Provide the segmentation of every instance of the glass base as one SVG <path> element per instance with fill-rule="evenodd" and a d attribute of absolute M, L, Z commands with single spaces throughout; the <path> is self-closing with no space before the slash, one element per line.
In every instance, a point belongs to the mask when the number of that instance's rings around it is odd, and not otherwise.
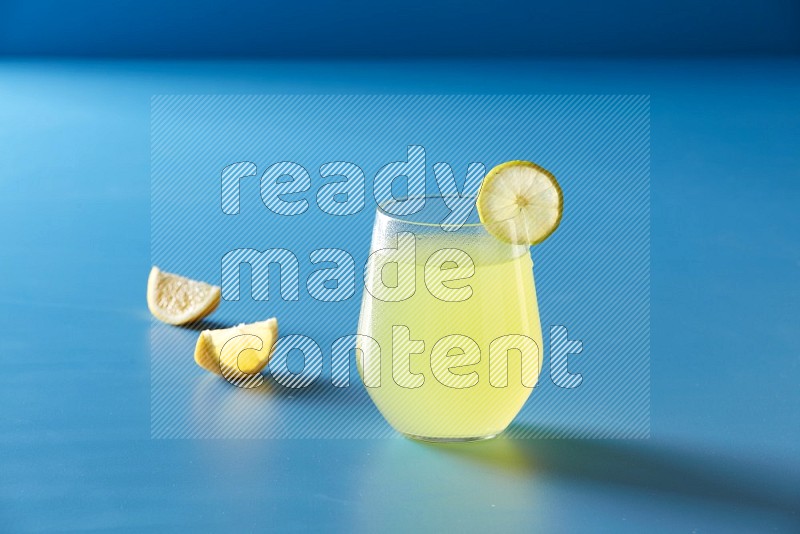
<path fill-rule="evenodd" d="M 484 436 L 466 437 L 457 437 L 449 438 L 420 436 L 411 434 L 403 433 L 405 437 L 415 440 L 433 443 L 451 443 L 468 442 L 489 440 L 495 438 L 499 433 Z"/>

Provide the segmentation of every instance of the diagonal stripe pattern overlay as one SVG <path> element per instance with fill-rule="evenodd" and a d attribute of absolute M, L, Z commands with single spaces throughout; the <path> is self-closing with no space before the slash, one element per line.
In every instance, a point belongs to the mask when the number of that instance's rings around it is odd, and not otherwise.
<path fill-rule="evenodd" d="M 213 316 L 184 328 L 151 321 L 151 437 L 159 439 L 224 438 L 398 438 L 371 400 L 355 364 L 358 350 L 386 359 L 392 350 L 355 337 L 377 202 L 406 196 L 475 194 L 485 171 L 515 158 L 533 161 L 555 174 L 565 194 L 562 225 L 546 242 L 531 249 L 542 331 L 541 373 L 531 396 L 506 433 L 513 438 L 647 438 L 650 432 L 650 98 L 645 95 L 156 95 L 151 99 L 151 259 L 160 269 L 222 286 L 223 301 Z M 197 366 L 192 358 L 199 331 L 263 320 L 277 316 L 281 338 L 263 378 L 235 386 Z M 392 377 L 389 359 L 382 375 L 367 371 L 374 384 Z M 447 222 L 458 223 L 466 217 L 463 203 Z M 416 210 L 414 199 L 400 204 L 403 212 Z M 426 342 L 422 362 L 434 345 Z M 414 275 L 397 271 L 404 280 Z M 473 383 L 464 375 L 462 387 Z"/>

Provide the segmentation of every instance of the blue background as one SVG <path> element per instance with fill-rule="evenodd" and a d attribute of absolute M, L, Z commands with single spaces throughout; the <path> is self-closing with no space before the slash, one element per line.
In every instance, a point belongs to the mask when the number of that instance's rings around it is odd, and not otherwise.
<path fill-rule="evenodd" d="M 514 0 L 439 0 L 426 2 L 355 0 L 315 0 L 303 2 L 192 0 L 124 0 L 110 3 L 102 0 L 3 0 L 0 4 L 0 53 L 31 56 L 230 58 L 243 57 L 451 57 L 609 56 L 788 55 L 800 53 L 800 4 L 793 0 L 628 0 L 533 2 Z"/>
<path fill-rule="evenodd" d="M 296 4 L 282 12 L 310 21 L 307 32 L 282 27 L 279 39 L 253 37 L 280 23 L 256 24 L 246 8 L 232 27 L 231 7 L 185 9 L 137 3 L 141 11 L 76 2 L 64 7 L 42 2 L 0 3 L 0 229 L 0 319 L 3 325 L 0 343 L 0 531 L 17 532 L 57 530 L 198 531 L 322 529 L 363 532 L 457 527 L 468 531 L 751 532 L 800 530 L 800 418 L 798 318 L 800 314 L 800 155 L 800 80 L 796 2 L 637 4 L 618 2 L 578 10 L 575 3 L 549 7 L 541 31 L 475 44 L 489 26 L 505 38 L 501 22 L 533 28 L 540 5 L 499 9 L 408 6 L 409 11 L 428 15 L 432 26 L 411 26 L 401 46 L 379 21 L 392 18 L 357 4 L 345 9 Z M 151 95 L 166 93 L 379 93 L 650 94 L 652 237 L 651 439 L 634 441 L 500 439 L 466 446 L 434 446 L 403 440 L 150 440 L 150 317 L 143 300 L 150 245 L 149 105 Z M 296 56 L 297 61 L 105 61 L 97 55 L 202 58 L 210 56 Z M 366 30 L 334 34 L 325 24 L 340 17 Z M 335 58 L 320 63 L 308 56 L 370 54 L 370 61 Z M 232 52 L 227 41 L 263 45 L 259 52 Z M 212 21 L 228 22 L 225 41 L 213 30 Z M 66 55 L 71 60 L 43 60 L 36 55 Z M 459 56 L 432 61 L 419 56 Z"/>

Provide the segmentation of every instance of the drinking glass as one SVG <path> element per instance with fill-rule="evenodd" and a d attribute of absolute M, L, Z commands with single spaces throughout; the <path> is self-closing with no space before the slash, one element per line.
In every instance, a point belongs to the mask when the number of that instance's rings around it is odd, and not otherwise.
<path fill-rule="evenodd" d="M 505 243 L 492 236 L 478 220 L 474 209 L 464 224 L 445 222 L 456 199 L 428 196 L 422 209 L 410 215 L 396 215 L 404 211 L 401 202 L 393 200 L 377 207 L 370 254 L 365 270 L 365 285 L 358 328 L 356 357 L 358 370 L 375 405 L 393 428 L 411 438 L 433 441 L 465 441 L 491 438 L 506 429 L 528 398 L 541 370 L 542 336 L 533 276 L 533 266 L 528 247 Z"/>

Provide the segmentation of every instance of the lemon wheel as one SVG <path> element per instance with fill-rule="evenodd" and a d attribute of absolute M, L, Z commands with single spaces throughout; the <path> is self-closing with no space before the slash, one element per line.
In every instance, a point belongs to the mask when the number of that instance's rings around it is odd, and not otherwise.
<path fill-rule="evenodd" d="M 477 208 L 480 219 L 489 232 L 499 239 L 508 243 L 534 245 L 542 242 L 556 230 L 561 221 L 563 209 L 563 193 L 553 174 L 536 164 L 528 161 L 511 161 L 497 166 L 486 175 L 477 198 Z"/>

